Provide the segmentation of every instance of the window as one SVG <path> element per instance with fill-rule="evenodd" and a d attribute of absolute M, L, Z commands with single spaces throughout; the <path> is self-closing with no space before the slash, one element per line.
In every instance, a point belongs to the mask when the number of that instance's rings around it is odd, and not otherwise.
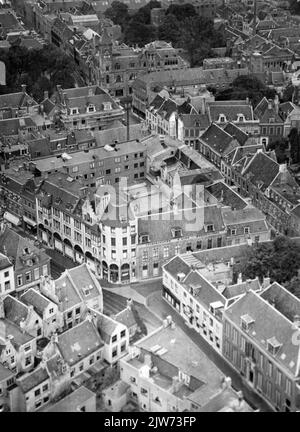
<path fill-rule="evenodd" d="M 117 340 L 117 335 L 114 335 L 112 338 L 112 343 L 116 342 Z"/>
<path fill-rule="evenodd" d="M 29 366 L 32 362 L 31 356 L 27 357 L 25 359 L 25 366 Z"/>
<path fill-rule="evenodd" d="M 5 278 L 9 277 L 9 271 L 5 271 L 7 272 L 4 272 L 4 276 Z"/>
<path fill-rule="evenodd" d="M 37 391 L 36 389 L 34 393 L 35 397 L 39 396 L 41 392 L 40 389 L 37 389 Z"/>
<path fill-rule="evenodd" d="M 80 307 L 78 308 L 76 308 L 75 313 L 77 315 L 79 315 L 81 311 L 80 312 Z"/>
<path fill-rule="evenodd" d="M 26 282 L 30 282 L 31 280 L 31 272 L 27 272 L 25 275 Z"/>
<path fill-rule="evenodd" d="M 10 290 L 11 287 L 10 282 L 11 281 L 5 281 L 4 286 L 4 290 L 6 291 Z"/>
<path fill-rule="evenodd" d="M 245 227 L 244 230 L 244 234 L 249 234 L 250 232 L 250 231 L 249 227 Z"/>
<path fill-rule="evenodd" d="M 84 367 L 83 363 L 82 362 L 79 366 L 79 371 L 82 371 Z"/>
<path fill-rule="evenodd" d="M 122 338 L 125 337 L 126 333 L 126 330 L 122 330 L 120 334 L 121 339 Z"/>
<path fill-rule="evenodd" d="M 117 348 L 114 348 L 113 352 L 112 350 L 112 357 L 116 357 L 117 355 Z"/>
<path fill-rule="evenodd" d="M 42 387 L 42 391 L 44 392 L 47 391 L 49 387 L 48 384 L 46 384 Z"/>
<path fill-rule="evenodd" d="M 164 246 L 163 252 L 163 256 L 164 258 L 168 258 L 169 254 L 169 247 L 168 246 Z"/>
<path fill-rule="evenodd" d="M 146 396 L 148 394 L 148 390 L 142 387 L 141 387 L 140 391 L 142 395 Z"/>
<path fill-rule="evenodd" d="M 24 351 L 27 352 L 31 350 L 31 345 L 28 345 L 24 347 Z"/>
<path fill-rule="evenodd" d="M 286 394 L 290 396 L 291 394 L 291 381 L 288 379 L 286 379 L 286 381 L 285 390 Z"/>
<path fill-rule="evenodd" d="M 282 372 L 279 370 L 277 370 L 276 377 L 276 384 L 279 386 L 281 386 L 282 380 Z"/>
<path fill-rule="evenodd" d="M 268 365 L 268 375 L 271 377 L 273 373 L 273 365 L 269 360 Z"/>
<path fill-rule="evenodd" d="M 236 235 L 236 229 L 231 229 L 231 235 Z"/>

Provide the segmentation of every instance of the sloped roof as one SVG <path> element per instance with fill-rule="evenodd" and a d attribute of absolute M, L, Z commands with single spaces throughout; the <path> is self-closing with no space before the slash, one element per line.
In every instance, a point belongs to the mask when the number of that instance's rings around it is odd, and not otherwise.
<path fill-rule="evenodd" d="M 207 107 L 211 123 L 219 120 L 219 116 L 222 115 L 226 116 L 226 120 L 229 122 L 236 121 L 238 120 L 238 115 L 240 114 L 244 115 L 246 121 L 252 121 L 254 120 L 252 107 L 250 103 L 240 100 L 241 101 L 230 100 L 226 101 L 220 101 L 208 102 Z"/>
<path fill-rule="evenodd" d="M 42 383 L 48 379 L 49 379 L 48 371 L 44 368 L 40 367 L 31 372 L 30 372 L 18 380 L 18 383 L 24 393 L 26 393 Z"/>
<path fill-rule="evenodd" d="M 45 309 L 46 309 L 51 302 L 50 301 L 50 300 L 40 293 L 31 287 L 29 290 L 28 290 L 23 294 L 20 296 L 21 301 L 28 305 L 32 305 L 37 313 L 42 317 Z"/>
<path fill-rule="evenodd" d="M 212 123 L 205 132 L 201 135 L 200 140 L 204 142 L 207 145 L 220 154 L 222 154 L 231 147 L 233 139 L 231 135 L 225 131 L 216 124 Z M 238 144 L 236 141 L 236 147 Z"/>
<path fill-rule="evenodd" d="M 239 127 L 232 123 L 228 123 L 224 128 L 225 131 L 238 141 L 239 145 L 242 146 L 245 144 L 249 137 L 247 133 L 246 133 L 241 129 Z"/>
<path fill-rule="evenodd" d="M 237 210 L 245 208 L 247 206 L 247 202 L 244 201 L 240 195 L 239 195 L 227 185 L 222 181 L 220 181 L 206 187 L 209 193 L 210 193 L 218 199 L 218 201 L 222 201 L 222 202 L 225 206 L 229 206 L 233 209 L 237 209 Z"/>
<path fill-rule="evenodd" d="M 3 301 L 5 314 L 6 319 L 7 319 L 19 326 L 21 321 L 26 319 L 28 315 L 28 307 L 20 301 L 10 295 L 7 295 Z"/>
<path fill-rule="evenodd" d="M 71 366 L 82 360 L 103 346 L 103 343 L 94 325 L 90 321 L 86 320 L 66 331 L 58 336 L 58 346 L 61 353 L 65 361 Z"/>
<path fill-rule="evenodd" d="M 69 269 L 67 271 L 71 278 L 73 283 L 81 295 L 84 300 L 88 300 L 92 299 L 101 295 L 101 288 L 100 283 L 96 281 L 91 273 L 91 271 L 86 263 L 80 265 Z M 89 288 L 89 293 L 87 296 L 84 290 L 85 286 Z"/>
<path fill-rule="evenodd" d="M 275 356 L 277 362 L 295 376 L 296 371 L 299 347 L 293 343 L 293 335 L 295 331 L 290 320 L 289 320 L 266 301 L 259 295 L 250 290 L 243 296 L 235 302 L 224 311 L 224 317 L 233 321 L 237 326 L 241 326 L 241 317 L 248 314 L 254 321 L 248 333 L 248 337 L 254 341 L 262 351 L 267 350 L 267 341 L 275 336 L 281 346 Z"/>
<path fill-rule="evenodd" d="M 251 161 L 244 171 L 243 175 L 246 179 L 248 175 L 250 182 L 261 188 L 260 189 L 264 192 L 269 186 L 273 181 L 277 175 L 279 171 L 279 166 L 277 162 L 276 162 L 263 152 L 258 152 L 253 156 Z"/>

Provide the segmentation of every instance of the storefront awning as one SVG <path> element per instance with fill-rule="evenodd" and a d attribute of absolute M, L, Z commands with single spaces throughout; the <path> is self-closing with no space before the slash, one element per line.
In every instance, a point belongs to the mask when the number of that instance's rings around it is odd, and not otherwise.
<path fill-rule="evenodd" d="M 4 214 L 3 218 L 15 225 L 19 225 L 20 223 L 20 218 L 18 218 L 18 217 L 14 215 L 9 212 L 6 211 Z"/>
<path fill-rule="evenodd" d="M 36 226 L 36 222 L 30 219 L 25 216 L 23 216 L 23 218 L 24 222 L 30 225 L 35 227 Z"/>

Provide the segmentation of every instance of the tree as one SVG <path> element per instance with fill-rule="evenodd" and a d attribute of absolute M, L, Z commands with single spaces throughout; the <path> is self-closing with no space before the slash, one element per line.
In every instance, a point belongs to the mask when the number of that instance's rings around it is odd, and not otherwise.
<path fill-rule="evenodd" d="M 297 297 L 300 298 L 300 276 L 298 275 L 296 276 L 295 276 L 289 281 L 284 284 L 284 285 L 286 289 Z"/>
<path fill-rule="evenodd" d="M 252 75 L 241 75 L 234 80 L 230 88 L 223 91 L 221 91 L 216 94 L 216 100 L 236 100 L 249 98 L 249 99 L 255 107 L 264 96 L 268 99 L 273 99 L 276 93 L 275 89 L 271 89 L 264 84 L 259 79 Z"/>
<path fill-rule="evenodd" d="M 280 164 L 287 162 L 289 159 L 289 151 L 288 153 L 289 146 L 289 142 L 287 138 L 282 138 L 277 140 L 277 141 L 271 143 L 268 148 L 270 150 L 275 150 L 277 161 Z"/>
<path fill-rule="evenodd" d="M 111 3 L 111 5 L 104 13 L 105 16 L 113 21 L 114 24 L 122 26 L 121 27 L 123 32 L 129 20 L 128 5 L 119 1 L 116 0 Z"/>
<path fill-rule="evenodd" d="M 181 31 L 180 24 L 175 15 L 171 14 L 165 16 L 161 25 L 159 26 L 158 31 L 158 38 L 165 41 L 170 42 L 174 45 L 173 46 L 177 45 L 180 39 L 181 35 Z"/>
<path fill-rule="evenodd" d="M 57 84 L 61 84 L 65 88 L 75 87 L 75 81 L 74 74 L 80 70 L 73 59 L 66 54 L 60 49 L 53 45 L 49 44 L 40 49 L 28 51 L 25 47 L 13 46 L 7 51 L 0 50 L 0 58 L 6 64 L 7 80 L 7 86 L 0 86 L 0 93 L 7 93 L 20 91 L 21 85 L 26 83 L 28 93 L 32 95 L 35 99 L 39 100 L 43 97 L 43 92 L 47 90 L 51 93 L 54 91 Z"/>
<path fill-rule="evenodd" d="M 141 47 L 155 39 L 155 27 L 151 25 L 147 25 L 139 22 L 132 22 L 126 29 L 124 36 L 124 41 L 129 45 L 134 45 L 136 44 Z"/>
<path fill-rule="evenodd" d="M 292 128 L 288 136 L 290 144 L 290 154 L 291 162 L 294 164 L 298 163 L 300 160 L 300 139 L 298 130 L 296 128 Z"/>
<path fill-rule="evenodd" d="M 278 236 L 272 243 L 262 244 L 252 246 L 245 262 L 238 270 L 247 278 L 253 279 L 258 276 L 261 281 L 264 277 L 269 275 L 272 281 L 276 281 L 279 283 L 285 283 L 291 281 L 294 277 L 298 275 L 298 270 L 300 267 L 300 246 L 295 241 L 284 236 Z"/>
<path fill-rule="evenodd" d="M 184 5 L 176 4 L 171 4 L 166 11 L 166 16 L 171 15 L 175 17 L 178 21 L 182 21 L 186 18 L 188 18 L 193 17 L 197 15 L 197 13 L 193 5 L 189 4 L 182 4 Z"/>

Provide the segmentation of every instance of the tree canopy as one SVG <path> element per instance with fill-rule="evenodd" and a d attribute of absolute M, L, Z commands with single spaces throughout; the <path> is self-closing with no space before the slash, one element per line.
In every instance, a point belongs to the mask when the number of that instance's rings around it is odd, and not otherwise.
<path fill-rule="evenodd" d="M 214 29 L 213 21 L 198 15 L 193 5 L 189 4 L 178 5 L 174 4 L 170 5 L 166 11 L 162 24 L 157 28 L 151 24 L 151 10 L 154 8 L 161 8 L 160 2 L 155 0 L 151 0 L 148 4 L 140 8 L 131 16 L 128 14 L 128 7 L 118 1 L 114 1 L 111 6 L 104 14 L 116 24 L 121 25 L 124 36 L 124 42 L 130 45 L 135 45 L 142 46 L 156 39 L 162 40 L 172 43 L 174 47 L 186 49 L 192 67 L 202 64 L 204 58 L 214 56 L 212 48 L 226 45 L 222 33 Z"/>
<path fill-rule="evenodd" d="M 29 50 L 24 47 L 12 46 L 8 51 L 4 50 L 0 50 L 0 59 L 6 64 L 7 80 L 6 86 L 0 86 L 0 93 L 8 93 L 20 91 L 21 85 L 26 83 L 28 93 L 38 100 L 42 99 L 44 90 L 52 93 L 58 83 L 64 88 L 74 87 L 75 83 L 74 72 L 79 69 L 72 58 L 65 54 L 62 50 L 51 44 L 50 44 L 38 50 Z"/>
<path fill-rule="evenodd" d="M 235 270 L 242 273 L 244 277 L 251 279 L 257 277 L 261 280 L 268 275 L 271 279 L 271 281 L 276 281 L 279 283 L 286 283 L 290 281 L 298 275 L 298 269 L 300 269 L 300 245 L 288 237 L 282 236 L 278 236 L 273 242 L 256 244 L 249 249 L 249 254 L 244 264 L 239 268 Z"/>
<path fill-rule="evenodd" d="M 264 96 L 268 99 L 273 99 L 276 93 L 274 89 L 269 88 L 256 77 L 252 75 L 241 75 L 234 80 L 232 84 L 228 89 L 221 91 L 216 94 L 216 100 L 236 100 L 249 98 L 249 99 L 255 107 Z"/>

